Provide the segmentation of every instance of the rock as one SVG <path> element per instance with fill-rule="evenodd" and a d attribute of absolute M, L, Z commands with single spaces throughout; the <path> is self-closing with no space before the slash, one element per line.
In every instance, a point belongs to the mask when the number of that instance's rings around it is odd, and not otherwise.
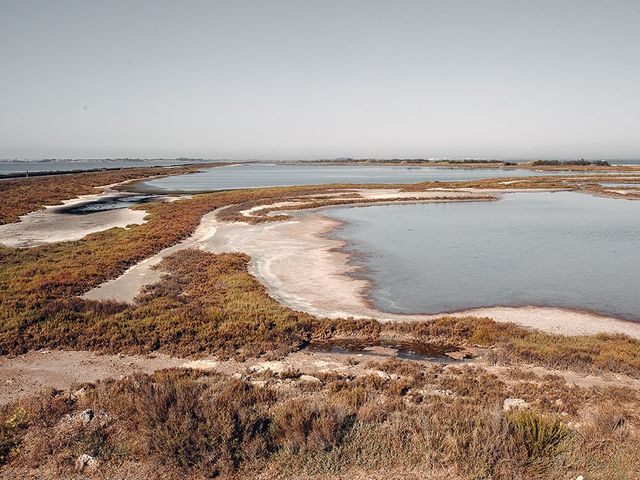
<path fill-rule="evenodd" d="M 456 351 L 446 352 L 445 355 L 446 356 L 455 360 L 457 360 L 461 361 L 461 360 L 473 358 L 473 353 L 467 350 L 458 350 L 460 351 Z"/>
<path fill-rule="evenodd" d="M 374 372 L 377 376 L 384 380 L 388 380 L 391 378 L 390 375 L 382 371 L 378 370 Z"/>
<path fill-rule="evenodd" d="M 267 385 L 267 381 L 261 380 L 252 380 L 251 383 L 254 386 L 259 388 L 263 388 Z"/>
<path fill-rule="evenodd" d="M 90 455 L 86 454 L 81 454 L 77 459 L 75 464 L 76 468 L 79 472 L 88 472 L 93 471 L 98 467 L 98 462 L 95 458 Z"/>
<path fill-rule="evenodd" d="M 231 376 L 233 379 L 240 380 L 243 378 L 242 374 L 238 372 L 236 372 Z"/>
<path fill-rule="evenodd" d="M 503 411 L 509 411 L 515 409 L 523 409 L 528 407 L 529 405 L 525 400 L 518 398 L 506 398 L 503 403 Z"/>
<path fill-rule="evenodd" d="M 195 360 L 182 364 L 182 367 L 197 370 L 201 370 L 206 371 L 215 369 L 220 364 L 216 360 L 206 359 L 201 359 L 199 360 Z"/>
<path fill-rule="evenodd" d="M 80 413 L 80 419 L 84 424 L 88 424 L 94 417 L 94 413 L 91 409 L 87 409 Z"/>
<path fill-rule="evenodd" d="M 314 376 L 308 375 L 304 375 L 304 374 L 299 377 L 299 381 L 310 383 L 321 384 L 322 382 L 320 379 Z"/>
<path fill-rule="evenodd" d="M 82 387 L 74 392 L 73 391 L 73 396 L 77 398 L 80 398 L 85 396 L 86 395 L 86 391 L 85 387 Z"/>
<path fill-rule="evenodd" d="M 274 373 L 278 373 L 282 372 L 285 368 L 283 362 L 277 361 L 265 361 L 250 367 L 250 371 L 257 373 L 261 373 L 265 372 L 269 370 Z"/>
<path fill-rule="evenodd" d="M 441 389 L 436 389 L 433 393 L 436 395 L 443 397 L 448 397 L 452 396 L 454 392 L 452 390 L 446 389 L 447 390 Z"/>

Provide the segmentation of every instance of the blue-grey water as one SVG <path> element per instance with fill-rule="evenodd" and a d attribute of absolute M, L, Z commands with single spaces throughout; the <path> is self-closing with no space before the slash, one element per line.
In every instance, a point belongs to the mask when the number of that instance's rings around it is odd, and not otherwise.
<path fill-rule="evenodd" d="M 58 208 L 59 213 L 73 214 L 80 215 L 125 208 L 140 204 L 149 203 L 163 198 L 158 195 L 125 195 L 127 196 L 110 197 L 83 203 L 77 204 L 71 206 Z"/>
<path fill-rule="evenodd" d="M 6 160 L 0 161 L 0 175 L 5 174 L 44 172 L 67 172 L 77 170 L 90 170 L 108 168 L 122 168 L 141 167 L 164 166 L 198 163 L 200 160 L 186 159 L 105 159 L 101 160 L 84 160 L 24 161 Z"/>
<path fill-rule="evenodd" d="M 633 187 L 640 188 L 640 183 L 612 183 L 606 182 L 608 183 L 602 183 L 601 181 L 600 185 L 607 188 L 614 187 Z"/>
<path fill-rule="evenodd" d="M 640 203 L 576 193 L 510 193 L 499 201 L 454 203 L 398 205 L 328 209 L 326 214 L 347 223 L 333 234 L 349 242 L 354 262 L 365 267 L 363 274 L 373 281 L 369 300 L 380 310 L 395 313 L 435 313 L 498 305 L 511 306 L 532 305 L 583 309 L 640 321 Z"/>
<path fill-rule="evenodd" d="M 282 164 L 260 164 L 256 163 L 207 169 L 191 174 L 171 176 L 143 182 L 143 186 L 160 190 L 190 192 L 281 186 L 328 184 L 335 183 L 372 184 L 391 183 L 406 184 L 427 181 L 465 181 L 489 178 L 514 177 L 521 177 L 541 175 L 567 174 L 567 172 L 539 172 L 523 169 L 512 169 L 478 168 L 469 169 L 437 167 L 397 166 L 382 166 L 376 165 L 360 166 Z"/>

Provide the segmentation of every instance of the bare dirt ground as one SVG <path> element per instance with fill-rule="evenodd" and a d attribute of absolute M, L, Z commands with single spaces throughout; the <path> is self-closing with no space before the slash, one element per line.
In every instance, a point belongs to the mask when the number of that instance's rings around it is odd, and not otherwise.
<path fill-rule="evenodd" d="M 159 354 L 146 356 L 104 355 L 83 351 L 48 351 L 33 351 L 26 354 L 14 357 L 0 356 L 0 405 L 37 392 L 47 387 L 64 390 L 84 382 L 89 382 L 109 378 L 117 378 L 138 372 L 149 373 L 161 369 L 181 366 L 186 360 L 173 358 Z"/>
<path fill-rule="evenodd" d="M 86 351 L 36 351 L 14 357 L 0 357 L 0 406 L 49 388 L 72 390 L 83 383 L 90 383 L 109 378 L 118 378 L 137 373 L 148 373 L 169 368 L 187 368 L 216 372 L 249 380 L 259 387 L 269 382 L 281 384 L 284 380 L 271 376 L 286 372 L 297 372 L 294 381 L 316 383 L 320 381 L 315 375 L 323 373 L 335 373 L 357 377 L 373 374 L 388 379 L 388 374 L 380 371 L 376 363 L 397 357 L 398 352 L 391 348 L 379 348 L 373 347 L 362 353 L 326 352 L 303 350 L 288 355 L 281 360 L 251 359 L 243 362 L 230 360 L 222 361 L 214 357 L 194 359 L 177 358 L 161 354 L 145 355 L 102 355 Z M 518 365 L 519 369 L 540 377 L 551 374 L 561 376 L 567 384 L 583 387 L 602 387 L 613 386 L 640 389 L 640 381 L 620 375 L 590 375 L 564 370 L 554 370 L 538 366 Z M 484 360 L 482 351 L 471 349 L 472 359 L 458 360 L 443 356 L 413 360 L 425 364 L 441 364 L 446 367 L 470 365 L 483 367 L 502 378 L 508 378 L 511 367 L 491 365 Z"/>

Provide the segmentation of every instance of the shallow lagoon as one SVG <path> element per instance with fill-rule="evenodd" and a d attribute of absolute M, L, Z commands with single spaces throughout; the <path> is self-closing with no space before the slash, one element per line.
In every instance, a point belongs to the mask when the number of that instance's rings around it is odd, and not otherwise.
<path fill-rule="evenodd" d="M 337 183 L 372 184 L 391 183 L 406 184 L 427 181 L 465 181 L 489 178 L 516 177 L 562 174 L 566 176 L 567 172 L 539 172 L 522 169 L 473 168 L 469 169 L 438 167 L 395 166 L 342 166 L 332 165 L 270 164 L 246 164 L 206 169 L 197 173 L 165 177 L 142 182 L 142 186 L 158 190 L 190 192 L 280 186 L 326 184 Z"/>
<path fill-rule="evenodd" d="M 355 253 L 352 261 L 367 268 L 362 273 L 373 282 L 369 297 L 376 309 L 394 313 L 436 313 L 497 305 L 512 306 L 532 305 L 583 309 L 640 321 L 640 203 L 576 193 L 510 193 L 499 201 L 488 202 L 394 205 L 329 209 L 326 214 L 347 223 L 333 235 L 349 242 L 349 250 Z"/>

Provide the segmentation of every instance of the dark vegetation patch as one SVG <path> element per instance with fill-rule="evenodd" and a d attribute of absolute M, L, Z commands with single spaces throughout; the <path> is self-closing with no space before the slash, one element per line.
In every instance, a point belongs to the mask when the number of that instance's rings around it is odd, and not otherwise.
<path fill-rule="evenodd" d="M 488 318 L 473 318 L 443 317 L 430 322 L 421 322 L 396 324 L 388 327 L 426 341 L 446 341 L 456 345 L 478 346 L 493 349 L 487 357 L 499 364 L 512 364 L 518 362 L 532 363 L 559 369 L 570 369 L 582 372 L 617 372 L 640 378 L 640 341 L 621 334 L 600 334 L 588 336 L 572 336 L 556 335 L 538 332 L 513 324 L 496 322 Z"/>
<path fill-rule="evenodd" d="M 591 161 L 582 159 L 582 160 L 563 161 L 557 160 L 537 160 L 529 163 L 534 166 L 589 166 L 610 167 L 611 165 L 608 161 L 602 160 L 595 160 Z"/>

